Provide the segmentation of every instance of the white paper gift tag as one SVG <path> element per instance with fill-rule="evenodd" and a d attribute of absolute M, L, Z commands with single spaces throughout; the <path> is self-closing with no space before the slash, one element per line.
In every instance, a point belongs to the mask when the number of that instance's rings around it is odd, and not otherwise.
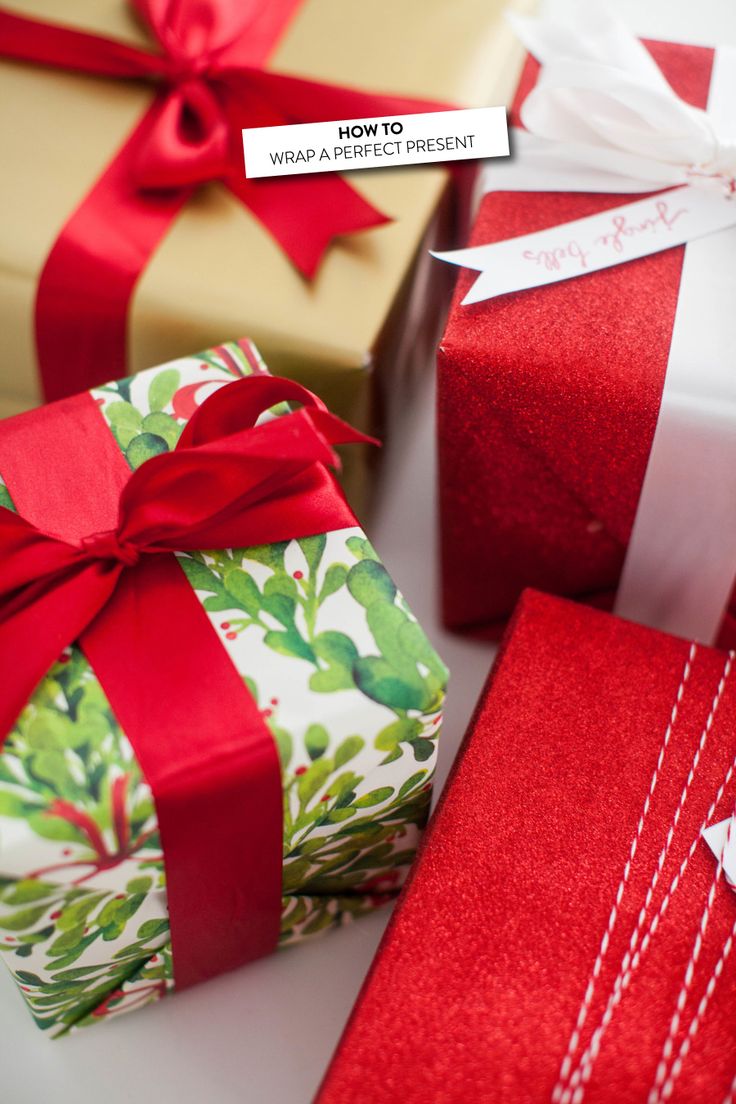
<path fill-rule="evenodd" d="M 463 300 L 463 304 L 471 304 L 509 293 L 558 282 L 636 259 L 736 225 L 736 195 L 727 195 L 721 190 L 684 186 L 593 215 L 540 231 L 493 243 L 433 255 L 440 259 L 477 270 L 481 273 Z"/>
<path fill-rule="evenodd" d="M 729 838 L 729 829 L 730 817 L 710 826 L 703 831 L 703 837 L 717 860 L 723 859 L 723 872 L 727 881 L 732 888 L 736 889 L 736 830 L 732 830 Z"/>

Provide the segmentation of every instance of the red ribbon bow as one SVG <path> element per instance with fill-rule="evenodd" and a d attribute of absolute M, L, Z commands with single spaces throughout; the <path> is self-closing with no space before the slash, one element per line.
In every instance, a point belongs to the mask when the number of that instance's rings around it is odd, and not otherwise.
<path fill-rule="evenodd" d="M 388 219 L 336 173 L 248 181 L 244 176 L 241 128 L 437 110 L 444 105 L 405 98 L 372 94 L 265 70 L 262 65 L 300 0 L 270 0 L 265 6 L 248 0 L 130 0 L 162 50 L 154 54 L 98 36 L 0 11 L 0 55 L 100 76 L 151 80 L 159 90 L 145 115 L 59 235 L 41 275 L 36 302 L 36 333 L 40 368 L 47 399 L 84 391 L 108 378 L 125 375 L 126 308 L 135 283 L 169 225 L 198 184 L 218 179 L 262 221 L 303 274 L 311 278 L 331 240 L 336 236 L 383 224 Z"/>
<path fill-rule="evenodd" d="M 253 546 L 318 533 L 353 524 L 355 519 L 322 466 L 338 463 L 332 444 L 372 441 L 330 413 L 317 397 L 297 383 L 275 377 L 255 377 L 234 382 L 214 393 L 191 417 L 174 451 L 152 457 L 132 474 L 120 497 L 118 526 L 114 530 L 92 533 L 76 544 L 41 530 L 13 512 L 0 506 L 0 663 L 13 672 L 0 694 L 0 741 L 9 732 L 35 688 L 64 648 L 78 639 L 112 597 L 122 572 L 135 568 L 142 557 L 177 551 Z M 258 416 L 282 400 L 304 403 L 300 410 L 257 425 Z M 19 649 L 19 641 L 33 642 Z"/>
<path fill-rule="evenodd" d="M 150 458 L 131 474 L 95 402 L 85 394 L 8 421 L 0 438 L 0 469 L 18 506 L 36 518 L 51 510 L 67 536 L 46 532 L 7 509 L 0 509 L 0 662 L 8 673 L 0 692 L 0 746 L 36 686 L 66 646 L 76 640 L 89 661 L 151 787 L 164 856 L 176 986 L 182 988 L 275 949 L 281 908 L 282 796 L 278 755 L 269 728 L 172 553 L 176 550 L 243 547 L 299 538 L 353 526 L 356 520 L 325 464 L 336 462 L 333 444 L 370 440 L 328 412 L 320 400 L 298 384 L 273 377 L 253 376 L 226 385 L 207 399 L 186 425 L 175 451 Z M 66 485 L 84 492 L 48 498 L 48 467 L 62 457 Z M 302 403 L 300 410 L 258 424 L 260 414 L 282 401 Z M 76 539 L 90 519 L 112 519 L 119 498 L 117 526 Z M 70 430 L 83 444 L 69 448 Z"/>

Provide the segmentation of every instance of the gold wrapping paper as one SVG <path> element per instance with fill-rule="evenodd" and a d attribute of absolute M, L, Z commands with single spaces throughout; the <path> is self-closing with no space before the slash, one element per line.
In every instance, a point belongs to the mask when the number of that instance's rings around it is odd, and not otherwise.
<path fill-rule="evenodd" d="M 216 183 L 202 189 L 184 209 L 153 256 L 135 290 L 129 314 L 129 368 L 131 372 L 246 333 L 254 338 L 275 373 L 291 376 L 318 392 L 333 410 L 366 431 L 380 432 L 386 398 L 398 392 L 438 330 L 448 282 L 445 266 L 426 264 L 426 247 L 448 244 L 447 173 L 430 166 L 397 170 L 370 170 L 346 175 L 368 199 L 396 221 L 333 243 L 314 281 L 303 279 L 257 219 Z M 40 402 L 33 332 L 34 295 L 39 274 L 59 231 L 145 110 L 151 94 L 145 85 L 56 71 L 22 63 L 0 64 L 0 135 L 4 153 L 0 185 L 0 417 L 14 413 Z M 508 99 L 523 57 L 502 14 L 504 0 L 304 0 L 272 55 L 269 65 L 286 72 L 362 88 L 476 106 Z M 64 0 L 6 0 L 5 6 L 34 17 L 59 21 L 137 44 L 151 45 L 125 0 Z M 345 474 L 350 494 L 358 509 L 363 501 L 370 455 L 363 451 Z M 413 303 L 411 286 L 420 277 Z"/>

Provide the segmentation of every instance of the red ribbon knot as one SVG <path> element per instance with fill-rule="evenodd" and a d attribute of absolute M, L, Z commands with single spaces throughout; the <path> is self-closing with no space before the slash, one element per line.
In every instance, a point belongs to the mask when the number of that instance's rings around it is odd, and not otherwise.
<path fill-rule="evenodd" d="M 173 86 L 185 84 L 188 82 L 211 77 L 210 71 L 211 59 L 207 54 L 193 57 L 177 57 L 171 56 L 165 70 L 164 77 L 165 81 Z"/>
<path fill-rule="evenodd" d="M 141 551 L 134 543 L 121 539 L 116 530 L 109 530 L 88 535 L 80 541 L 80 547 L 87 557 L 94 559 L 117 561 L 125 567 L 134 567 L 140 559 Z"/>

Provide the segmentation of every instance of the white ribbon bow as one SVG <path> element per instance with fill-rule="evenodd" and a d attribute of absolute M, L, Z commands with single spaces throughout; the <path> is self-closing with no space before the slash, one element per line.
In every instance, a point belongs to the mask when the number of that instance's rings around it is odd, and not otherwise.
<path fill-rule="evenodd" d="M 677 96 L 642 43 L 616 18 L 591 0 L 578 4 L 576 20 L 569 26 L 546 19 L 510 17 L 525 46 L 542 64 L 539 80 L 522 105 L 521 118 L 527 128 L 510 131 L 512 157 L 485 164 L 484 191 L 637 193 L 680 188 L 658 203 L 642 199 L 616 209 L 617 223 L 611 223 L 611 212 L 505 241 L 434 254 L 439 259 L 478 270 L 481 274 L 463 300 L 464 305 L 577 276 L 677 245 L 736 224 L 736 114 L 729 111 L 725 131 L 723 118 L 693 107 Z"/>
<path fill-rule="evenodd" d="M 577 5 L 575 21 L 569 25 L 514 15 L 509 18 L 528 51 L 543 64 L 539 80 L 522 105 L 521 118 L 527 130 L 513 130 L 514 159 L 487 166 L 488 190 L 566 191 L 632 193 L 687 184 L 720 185 L 733 189 L 736 172 L 736 111 L 732 134 L 719 133 L 707 113 L 684 102 L 673 90 L 643 44 L 609 11 L 588 0 Z"/>

